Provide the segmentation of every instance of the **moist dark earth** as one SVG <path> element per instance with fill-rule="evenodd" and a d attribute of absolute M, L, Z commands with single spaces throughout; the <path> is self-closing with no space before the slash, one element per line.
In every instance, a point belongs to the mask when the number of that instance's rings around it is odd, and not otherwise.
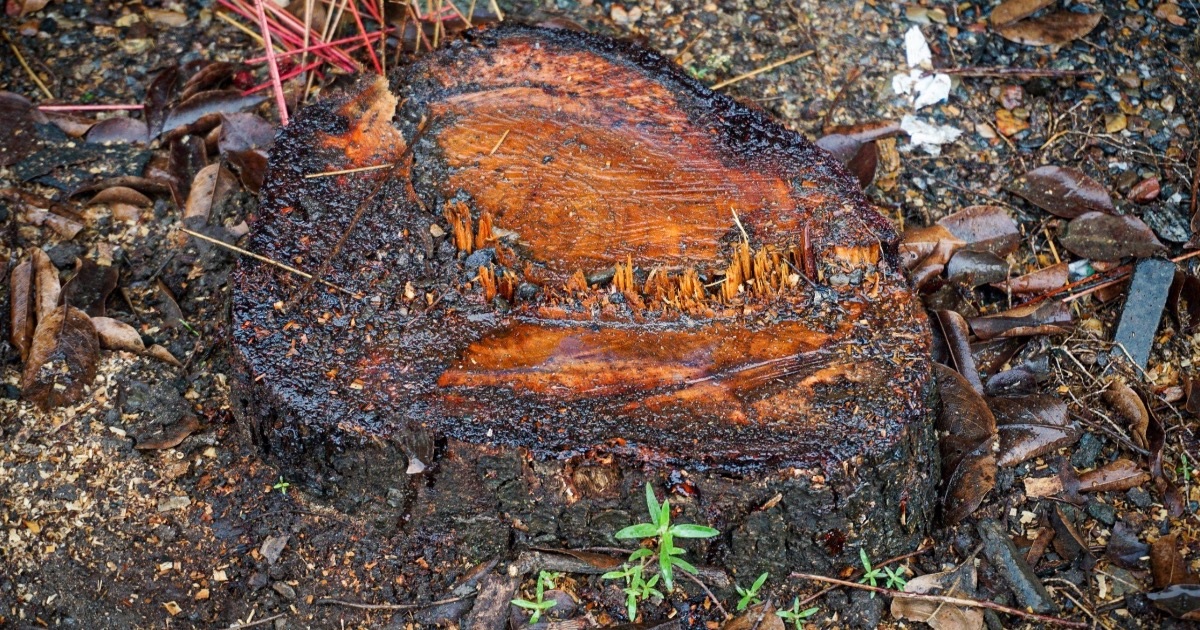
<path fill-rule="evenodd" d="M 91 179 L 141 173 L 157 149 L 128 144 L 97 148 L 48 130 L 38 159 L 0 170 L 5 278 L 30 247 L 42 248 L 66 278 L 78 258 L 111 259 L 121 274 L 106 310 L 179 358 L 182 367 L 129 353 L 103 351 L 99 374 L 81 404 L 45 413 L 20 399 L 21 364 L 2 317 L 4 398 L 0 403 L 0 626 L 106 628 L 165 627 L 221 628 L 271 617 L 275 628 L 418 627 L 447 620 L 449 609 L 365 610 L 318 602 L 327 599 L 374 604 L 426 603 L 445 597 L 479 564 L 507 551 L 512 541 L 495 522 L 463 522 L 452 536 L 403 537 L 386 501 L 401 507 L 404 493 L 381 489 L 383 503 L 370 509 L 318 501 L 265 462 L 234 420 L 230 406 L 229 281 L 235 254 L 181 234 L 182 210 L 166 195 L 130 225 L 64 194 Z M 1176 256 L 1189 238 L 1196 150 L 1200 11 L 1188 1 L 1165 13 L 1158 3 L 1081 3 L 1105 17 L 1091 34 L 1058 48 L 1022 46 L 998 37 L 983 23 L 992 3 L 731 2 L 499 3 L 509 21 L 567 18 L 594 32 L 633 39 L 675 60 L 700 81 L 720 82 L 809 49 L 812 56 L 731 85 L 722 92 L 762 108 L 807 138 L 822 137 L 829 126 L 899 119 L 913 109 L 892 91 L 892 76 L 907 71 L 902 35 L 915 23 L 923 29 L 939 67 L 1095 70 L 1095 75 L 1042 78 L 956 76 L 949 102 L 920 111 L 921 117 L 965 132 L 935 157 L 912 147 L 904 136 L 882 142 L 878 175 L 865 194 L 899 228 L 927 224 L 969 205 L 1000 204 L 1020 223 L 1024 242 L 1010 263 L 1023 272 L 1055 261 L 1062 222 L 1002 190 L 1016 176 L 1044 163 L 1081 168 L 1114 194 L 1122 211 L 1142 217 Z M 908 561 L 915 575 L 951 569 L 988 544 L 989 523 L 1028 545 L 1053 517 L 1068 522 L 1101 563 L 1081 565 L 1066 546 L 1048 551 L 1033 569 L 1051 592 L 1054 614 L 1111 627 L 1187 627 L 1152 608 L 1142 593 L 1152 589 L 1147 563 L 1134 571 L 1111 565 L 1103 558 L 1117 524 L 1149 543 L 1172 532 L 1181 535 L 1187 566 L 1196 569 L 1196 486 L 1179 478 L 1185 510 L 1174 517 L 1153 485 L 1091 496 L 1083 506 L 1027 497 L 1023 479 L 1048 476 L 1064 464 L 1052 453 L 998 473 L 997 486 L 979 510 L 960 525 L 931 531 L 931 550 Z M 39 12 L 1 22 L 0 27 L 61 103 L 141 103 L 157 70 L 200 60 L 240 62 L 261 54 L 257 42 L 213 15 L 213 4 L 53 2 Z M 1074 302 L 1074 333 L 1030 338 L 991 367 L 981 360 L 984 376 L 1029 359 L 1047 364 L 1041 391 L 1062 395 L 1077 412 L 1097 403 L 1096 383 L 1125 296 L 1119 289 L 1104 302 L 1094 295 Z M 1200 355 L 1196 339 L 1168 316 L 1161 324 L 1143 380 L 1160 397 L 1170 469 L 1196 452 L 1196 421 L 1177 395 Z M 821 608 L 807 623 L 828 628 L 896 626 L 882 597 L 837 590 L 812 604 Z M 645 626 L 720 627 L 722 617 L 695 585 L 681 580 L 682 595 L 641 606 Z M 625 488 L 609 520 L 563 536 L 528 537 L 521 543 L 553 548 L 566 543 L 617 546 L 610 533 L 645 517 L 638 488 Z M 583 601 L 576 616 L 589 625 L 625 623 L 624 598 L 612 581 L 575 574 L 566 587 Z M 1116 428 L 1097 426 L 1057 454 L 1080 470 L 1132 455 Z M 213 211 L 203 232 L 232 243 L 256 208 L 254 196 L 239 190 Z M 987 550 L 978 556 L 979 598 L 1016 606 L 1023 601 Z M 972 314 L 1004 308 L 996 293 L 943 290 L 926 304 Z M 39 102 L 47 101 L 4 41 L 0 88 Z M 679 522 L 706 523 L 682 471 L 664 480 Z M 485 491 L 517 505 L 521 461 L 495 461 Z M 820 585 L 785 576 L 790 567 L 766 564 L 772 573 L 765 592 L 777 602 L 815 593 Z M 803 515 L 802 506 L 772 505 L 768 494 L 753 526 L 762 537 Z M 70 239 L 27 210 L 47 206 L 84 224 Z M 721 568 L 724 551 L 740 542 L 727 531 L 722 545 L 689 547 L 692 561 Z M 191 417 L 200 427 L 173 448 L 140 451 L 133 446 L 179 430 Z M 1125 201 L 1130 188 L 1149 175 L 1159 177 L 1162 192 L 1148 205 Z M 187 23 L 173 27 L 148 18 L 146 8 L 183 11 Z M 1023 102 L 998 115 L 1012 86 L 1022 86 Z M 991 627 L 1020 627 L 1022 619 L 988 614 Z M 1005 136 L 996 129 L 1014 118 L 1030 128 Z M 728 585 L 713 591 L 728 608 L 737 598 Z M 252 67 L 252 84 L 267 80 L 263 66 Z M 733 582 L 748 585 L 756 575 L 732 575 Z M 272 103 L 257 110 L 273 119 Z"/>

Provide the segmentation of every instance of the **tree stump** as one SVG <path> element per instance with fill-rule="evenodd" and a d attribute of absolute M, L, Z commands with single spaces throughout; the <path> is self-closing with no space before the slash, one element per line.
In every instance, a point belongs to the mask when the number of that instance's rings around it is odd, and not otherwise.
<path fill-rule="evenodd" d="M 248 249 L 318 276 L 334 289 L 257 260 L 242 258 L 233 284 L 234 405 L 240 422 L 284 476 L 348 511 L 380 505 L 409 535 L 451 540 L 467 555 L 483 557 L 523 544 L 610 545 L 613 531 L 644 518 L 642 485 L 649 481 L 683 510 L 678 519 L 714 525 L 723 536 L 696 544 L 693 560 L 721 563 L 738 571 L 833 570 L 856 562 L 860 545 L 875 559 L 913 549 L 932 516 L 937 478 L 930 410 L 933 398 L 927 321 L 893 254 L 894 233 L 835 159 L 762 113 L 706 88 L 656 53 L 622 42 L 572 31 L 505 25 L 469 35 L 399 71 L 391 81 L 362 79 L 355 88 L 307 107 L 278 135 Z"/>

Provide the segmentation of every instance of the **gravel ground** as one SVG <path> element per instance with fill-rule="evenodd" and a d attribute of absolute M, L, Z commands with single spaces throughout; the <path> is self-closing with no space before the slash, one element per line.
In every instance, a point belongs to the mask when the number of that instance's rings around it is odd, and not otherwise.
<path fill-rule="evenodd" d="M 309 499 L 257 458 L 229 412 L 226 357 L 228 252 L 180 238 L 180 212 L 164 198 L 130 227 L 74 200 L 54 200 L 55 212 L 74 213 L 85 229 L 69 240 L 19 209 L 61 193 L 51 185 L 19 182 L 15 169 L 0 169 L 1 262 L 15 265 L 25 248 L 40 247 L 66 272 L 78 257 L 111 258 L 122 272 L 108 311 L 181 359 L 183 367 L 128 353 L 104 351 L 98 377 L 81 405 L 45 413 L 18 399 L 21 364 L 14 348 L 1 341 L 4 397 L 0 402 L 0 602 L 0 627 L 220 627 L 278 615 L 275 628 L 411 627 L 410 613 L 316 604 L 322 598 L 377 602 L 427 601 L 442 596 L 473 565 L 448 541 L 404 540 L 385 519 L 345 515 Z M 1043 163 L 1079 167 L 1116 194 L 1118 209 L 1143 217 L 1175 255 L 1187 239 L 1200 97 L 1200 9 L 1185 1 L 1172 13 L 1157 2 L 1075 2 L 1105 15 L 1095 32 L 1057 49 L 1013 44 L 990 31 L 984 22 L 992 4 L 736 0 L 501 3 L 509 19 L 569 18 L 591 30 L 643 40 L 707 82 L 723 81 L 810 49 L 816 54 L 728 86 L 724 91 L 757 104 L 811 139 L 833 126 L 902 118 L 913 109 L 892 91 L 892 76 L 907 71 L 902 36 L 915 23 L 930 41 L 937 67 L 1096 70 L 1095 76 L 1030 79 L 956 76 L 949 102 L 921 110 L 922 118 L 962 130 L 963 136 L 934 157 L 901 137 L 881 142 L 879 174 L 867 194 L 900 225 L 924 225 L 970 204 L 1001 204 L 1021 224 L 1025 241 L 1011 261 L 1018 271 L 1041 267 L 1060 254 L 1051 243 L 1063 223 L 1002 190 L 1015 177 Z M 54 2 L 42 11 L 0 25 L 61 103 L 141 103 L 153 72 L 171 62 L 236 61 L 258 55 L 254 41 L 214 16 L 209 3 Z M 1068 598 L 1085 600 L 1106 627 L 1183 627 L 1147 606 L 1148 573 L 1107 566 L 1086 573 L 1056 555 L 1037 567 L 1066 617 L 1084 619 Z M 1152 487 L 1103 494 L 1069 515 L 1085 544 L 1102 554 L 1117 519 L 1151 542 L 1172 531 L 1182 535 L 1195 570 L 1197 486 L 1186 484 L 1184 517 L 1173 519 Z M 1089 406 L 1097 389 L 1092 379 L 1123 304 L 1119 290 L 1107 303 L 1089 297 L 1075 303 L 1076 333 L 1035 340 L 1021 355 L 1066 347 L 1078 364 L 1054 364 L 1046 389 Z M 975 517 L 998 519 L 1017 540 L 1034 538 L 1057 505 L 1025 498 L 1021 479 L 1057 469 L 1050 455 L 1001 472 L 996 491 Z M 1169 320 L 1160 330 L 1145 377 L 1163 401 L 1180 401 L 1183 378 L 1200 359 L 1200 336 L 1183 335 Z M 833 592 L 810 622 L 817 627 L 893 626 L 882 599 Z M 914 561 L 919 573 L 937 571 L 968 556 L 980 541 L 973 525 L 936 532 L 936 550 Z M 64 189 L 97 174 L 118 174 L 153 157 L 133 150 L 54 171 Z M 1078 469 L 1117 457 L 1120 443 L 1107 432 L 1090 429 L 1079 443 L 1062 451 Z M 620 594 L 582 577 L 576 587 L 593 622 L 620 623 Z M 1196 449 L 1196 417 L 1164 406 L 1169 463 Z M 0 87 L 42 103 L 46 99 L 9 51 L 0 55 Z M 951 291 L 935 298 L 941 306 L 976 314 L 1004 307 L 994 296 Z M 652 614 L 678 616 L 697 628 L 720 617 L 692 599 L 648 609 Z M 160 431 L 171 433 L 191 415 L 201 427 L 172 449 L 133 449 Z M 235 230 L 255 203 L 241 192 L 216 212 L 211 223 Z M 1124 198 L 1131 187 L 1150 175 L 1160 178 L 1162 191 L 1152 204 L 1136 204 Z M 1002 579 L 984 566 L 979 597 L 1012 603 Z M 173 27 L 143 17 L 145 7 L 182 11 L 187 22 Z M 771 580 L 776 601 L 816 590 L 812 584 Z M 1015 627 L 1014 617 L 988 618 L 993 627 Z"/>

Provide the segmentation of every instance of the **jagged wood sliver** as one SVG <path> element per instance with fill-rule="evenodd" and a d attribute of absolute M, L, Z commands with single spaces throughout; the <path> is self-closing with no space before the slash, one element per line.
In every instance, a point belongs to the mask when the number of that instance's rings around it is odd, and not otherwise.
<path fill-rule="evenodd" d="M 447 533 L 478 558 L 523 543 L 604 544 L 612 532 L 638 516 L 643 482 L 669 483 L 685 513 L 726 533 L 697 551 L 744 571 L 829 568 L 852 562 L 861 543 L 876 558 L 912 547 L 930 520 L 935 486 L 928 326 L 918 301 L 892 259 L 893 228 L 869 206 L 854 180 L 831 157 L 761 113 L 710 91 L 655 53 L 626 43 L 578 32 L 505 25 L 469 35 L 401 70 L 390 81 L 363 79 L 353 89 L 306 107 L 280 135 L 272 155 L 248 249 L 302 269 L 316 270 L 327 260 L 361 208 L 361 218 L 329 263 L 326 279 L 359 297 L 317 288 L 297 297 L 304 280 L 254 260 L 242 259 L 234 283 L 235 408 L 241 422 L 285 475 L 351 511 L 368 505 L 412 534 Z M 396 167 L 314 178 L 305 175 L 380 165 Z"/>

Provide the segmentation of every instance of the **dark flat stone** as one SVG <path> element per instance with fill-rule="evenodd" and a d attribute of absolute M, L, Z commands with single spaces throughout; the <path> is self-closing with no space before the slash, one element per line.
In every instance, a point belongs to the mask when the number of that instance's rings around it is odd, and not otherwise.
<path fill-rule="evenodd" d="M 980 522 L 977 527 L 984 546 L 983 553 L 1006 583 L 1022 608 L 1027 608 L 1039 613 L 1051 613 L 1057 609 L 1049 594 L 999 522 L 991 519 L 987 519 Z"/>
<path fill-rule="evenodd" d="M 1154 337 L 1159 325 L 1176 268 L 1173 262 L 1154 257 L 1137 262 L 1114 340 L 1115 344 L 1122 346 L 1135 363 L 1144 369 L 1148 360 Z M 1112 354 L 1113 358 L 1124 358 L 1126 354 L 1116 347 Z"/>

